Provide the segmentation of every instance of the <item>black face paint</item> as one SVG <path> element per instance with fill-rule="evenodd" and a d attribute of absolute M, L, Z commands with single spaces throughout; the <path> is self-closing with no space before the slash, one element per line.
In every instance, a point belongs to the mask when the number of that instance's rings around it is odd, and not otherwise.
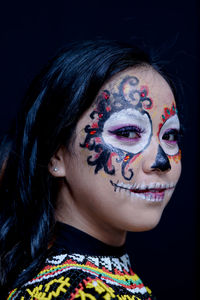
<path fill-rule="evenodd" d="M 166 171 L 172 168 L 171 167 L 171 166 L 168 158 L 166 154 L 160 145 L 158 146 L 158 150 L 154 164 L 150 167 L 153 169 L 157 169 L 162 171 Z"/>

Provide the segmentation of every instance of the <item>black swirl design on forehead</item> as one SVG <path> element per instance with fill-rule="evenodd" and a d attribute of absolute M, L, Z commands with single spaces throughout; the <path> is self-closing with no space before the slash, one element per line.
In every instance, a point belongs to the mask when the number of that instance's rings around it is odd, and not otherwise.
<path fill-rule="evenodd" d="M 116 156 L 116 162 L 121 164 L 121 172 L 123 177 L 127 180 L 131 180 L 134 174 L 131 168 L 127 169 L 128 163 L 138 155 L 118 148 L 112 147 L 104 142 L 102 135 L 104 124 L 113 113 L 120 111 L 125 107 L 139 110 L 141 114 L 147 114 L 150 120 L 148 112 L 144 109 L 150 109 L 153 103 L 151 98 L 147 97 L 148 93 L 148 88 L 143 86 L 139 89 L 137 89 L 139 82 L 138 78 L 133 76 L 126 76 L 119 85 L 118 89 L 118 93 L 111 94 L 108 90 L 105 90 L 97 97 L 96 106 L 90 115 L 90 117 L 93 121 L 92 125 L 86 125 L 85 129 L 86 136 L 84 142 L 79 145 L 83 148 L 87 148 L 93 154 L 87 157 L 87 163 L 91 166 L 95 166 L 94 170 L 95 174 L 102 169 L 108 174 L 113 175 L 115 174 L 115 168 L 112 164 L 112 160 L 113 156 Z"/>
<path fill-rule="evenodd" d="M 115 105 L 118 103 L 122 104 L 122 100 L 123 101 L 130 103 L 134 106 L 135 109 L 142 110 L 142 108 L 148 109 L 152 108 L 153 103 L 151 98 L 147 97 L 148 93 L 148 89 L 146 86 L 142 86 L 140 89 L 136 89 L 136 87 L 139 83 L 139 81 L 137 77 L 131 76 L 126 76 L 121 82 L 119 86 L 119 91 L 118 93 L 114 93 L 113 95 L 115 99 Z M 128 89 L 128 91 L 125 90 Z"/>

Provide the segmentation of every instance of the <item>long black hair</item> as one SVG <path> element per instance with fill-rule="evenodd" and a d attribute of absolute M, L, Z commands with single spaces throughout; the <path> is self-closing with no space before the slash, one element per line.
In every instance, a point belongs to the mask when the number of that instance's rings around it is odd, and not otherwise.
<path fill-rule="evenodd" d="M 40 268 L 51 240 L 55 222 L 54 216 L 56 187 L 56 179 L 52 177 L 48 171 L 48 165 L 51 158 L 61 145 L 68 146 L 79 118 L 87 108 L 91 105 L 102 85 L 115 74 L 131 66 L 150 65 L 156 68 L 147 54 L 133 46 L 117 42 L 116 41 L 87 41 L 74 43 L 59 52 L 57 56 L 52 59 L 36 78 L 31 85 L 27 93 L 18 117 L 8 134 L 2 138 L 0 152 L 0 257 L 0 284 L 5 293 L 29 280 Z"/>

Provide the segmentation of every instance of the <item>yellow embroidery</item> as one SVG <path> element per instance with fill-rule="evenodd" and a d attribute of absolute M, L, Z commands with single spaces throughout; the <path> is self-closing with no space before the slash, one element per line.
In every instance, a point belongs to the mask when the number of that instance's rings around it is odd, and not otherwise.
<path fill-rule="evenodd" d="M 129 296 L 130 295 L 116 295 L 114 290 L 110 287 L 106 285 L 106 284 L 99 280 L 94 280 L 92 281 L 87 283 L 86 286 L 87 289 L 94 289 L 99 295 L 103 294 L 101 299 L 110 300 L 117 297 L 117 299 L 122 300 L 139 300 L 141 299 L 133 295 Z M 93 300 L 97 299 L 91 294 L 84 291 L 80 289 L 76 295 L 75 298 L 79 298 L 82 300 L 89 299 Z"/>
<path fill-rule="evenodd" d="M 148 292 L 151 296 L 152 292 L 151 289 L 146 286 L 147 293 Z"/>
<path fill-rule="evenodd" d="M 88 293 L 83 292 L 85 291 L 79 290 L 76 296 L 74 297 L 76 298 L 80 298 L 82 300 L 88 299 L 95 300 L 97 299 L 92 295 Z"/>
<path fill-rule="evenodd" d="M 89 282 L 86 286 L 86 288 L 94 288 L 96 292 L 98 292 L 100 294 L 104 293 L 106 294 L 102 297 L 106 300 L 109 300 L 113 298 L 115 298 L 114 290 L 110 287 L 109 287 L 101 281 L 99 280 L 95 280 L 91 282 Z"/>
<path fill-rule="evenodd" d="M 120 295 L 122 296 L 118 295 L 117 294 L 117 298 L 121 300 L 139 300 L 141 299 L 133 295 L 132 296 L 126 295 Z"/>
<path fill-rule="evenodd" d="M 58 297 L 59 296 L 61 292 L 66 293 L 67 291 L 68 290 L 64 287 L 69 287 L 70 285 L 69 281 L 70 279 L 69 277 L 65 278 L 63 276 L 58 279 L 54 279 L 44 285 L 45 289 L 45 292 L 42 292 L 43 285 L 39 285 L 39 286 L 34 288 L 32 291 L 29 289 L 26 290 L 31 297 L 31 300 L 36 300 L 34 299 L 41 300 L 51 300 L 53 296 L 54 297 Z M 50 288 L 54 283 L 58 283 L 59 285 L 56 290 L 56 291 L 53 290 L 49 292 Z"/>

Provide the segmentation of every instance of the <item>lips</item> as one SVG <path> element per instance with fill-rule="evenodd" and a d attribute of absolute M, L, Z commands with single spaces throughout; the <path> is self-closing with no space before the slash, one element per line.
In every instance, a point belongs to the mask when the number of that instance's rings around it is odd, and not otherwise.
<path fill-rule="evenodd" d="M 164 189 L 150 189 L 142 190 L 136 189 L 138 190 L 130 189 L 131 192 L 138 193 L 155 193 L 159 194 L 163 193 L 166 189 L 162 188 Z"/>
<path fill-rule="evenodd" d="M 148 201 L 157 202 L 163 201 L 165 194 L 166 189 L 154 189 L 138 190 L 134 190 L 130 189 L 131 194 L 133 193 L 135 196 L 143 199 Z"/>
<path fill-rule="evenodd" d="M 120 192 L 125 192 L 129 195 L 134 198 L 135 197 L 145 200 L 153 202 L 159 202 L 163 201 L 165 194 L 166 191 L 174 188 L 176 184 L 170 183 L 162 183 L 156 182 L 148 184 L 138 184 L 136 183 L 132 185 L 131 184 L 127 184 L 120 182 L 115 183 L 111 181 L 110 181 L 113 186 L 114 186 L 114 190 Z"/>

